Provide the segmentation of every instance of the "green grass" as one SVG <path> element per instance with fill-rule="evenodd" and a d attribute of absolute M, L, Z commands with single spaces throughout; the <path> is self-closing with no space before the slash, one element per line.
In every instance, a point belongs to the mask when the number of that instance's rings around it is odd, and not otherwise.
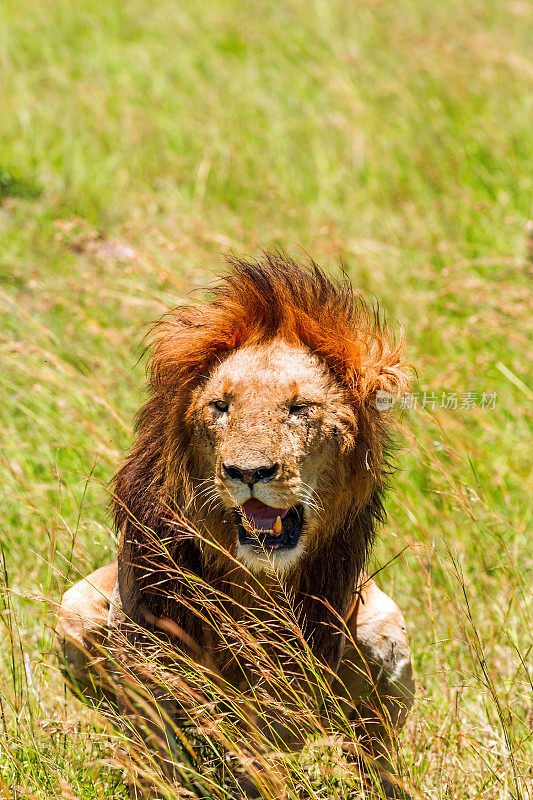
<path fill-rule="evenodd" d="M 403 0 L 266 3 L 208 0 L 198 4 L 45 0 L 31 6 L 4 0 L 0 12 L 0 285 L 1 333 L 0 475 L 4 579 L 1 642 L 0 796 L 7 798 L 115 798 L 122 780 L 115 735 L 64 691 L 50 652 L 55 605 L 68 582 L 113 558 L 115 543 L 106 509 L 108 480 L 131 435 L 132 418 L 143 396 L 138 344 L 147 323 L 212 279 L 227 252 L 251 255 L 280 245 L 296 255 L 304 251 L 335 272 L 342 262 L 357 286 L 379 298 L 386 310 L 404 324 L 419 392 L 497 392 L 495 409 L 413 410 L 402 416 L 405 446 L 388 504 L 389 519 L 373 558 L 376 569 L 398 555 L 377 580 L 398 601 L 407 619 L 419 685 L 417 704 L 403 737 L 403 759 L 415 786 L 430 800 L 531 798 L 531 533 L 529 447 L 531 390 L 527 364 L 531 269 L 526 230 L 532 202 L 532 13 L 527 2 Z"/>

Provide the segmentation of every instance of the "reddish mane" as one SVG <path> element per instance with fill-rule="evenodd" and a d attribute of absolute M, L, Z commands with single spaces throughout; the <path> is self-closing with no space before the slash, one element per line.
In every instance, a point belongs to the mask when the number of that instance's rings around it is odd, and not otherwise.
<path fill-rule="evenodd" d="M 229 257 L 232 269 L 212 292 L 212 299 L 206 305 L 176 308 L 156 325 L 151 363 L 151 384 L 154 391 L 181 391 L 207 372 L 217 359 L 245 343 L 254 344 L 277 338 L 293 343 L 300 342 L 323 359 L 358 404 L 364 403 L 375 390 L 383 389 L 395 394 L 408 389 L 409 381 L 404 371 L 407 365 L 401 361 L 403 334 L 401 329 L 396 341 L 390 338 L 378 309 L 366 304 L 346 281 L 336 286 L 313 261 L 308 269 L 303 269 L 286 256 L 266 254 L 261 260 L 248 262 Z"/>

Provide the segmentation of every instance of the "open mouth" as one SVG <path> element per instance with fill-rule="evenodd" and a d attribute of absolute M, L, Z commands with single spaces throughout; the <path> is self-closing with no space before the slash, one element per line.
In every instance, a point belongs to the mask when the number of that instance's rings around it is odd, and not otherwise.
<path fill-rule="evenodd" d="M 297 544 L 301 534 L 303 519 L 303 508 L 300 504 L 287 509 L 282 509 L 271 507 L 256 499 L 251 499 L 235 510 L 238 525 L 239 541 L 241 545 L 247 544 L 261 550 L 266 549 L 270 550 L 293 549 Z"/>

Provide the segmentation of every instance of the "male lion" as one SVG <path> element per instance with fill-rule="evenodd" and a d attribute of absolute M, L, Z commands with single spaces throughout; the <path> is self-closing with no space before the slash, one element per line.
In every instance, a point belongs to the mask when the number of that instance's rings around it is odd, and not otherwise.
<path fill-rule="evenodd" d="M 156 327 L 150 358 L 149 397 L 137 420 L 137 438 L 114 479 L 114 520 L 121 537 L 117 562 L 98 570 L 65 592 L 59 614 L 58 633 L 70 674 L 80 684 L 94 686 L 102 640 L 114 654 L 112 669 L 121 712 L 143 715 L 122 691 L 128 674 L 153 685 L 152 700 L 160 709 L 160 720 L 147 723 L 159 746 L 174 741 L 170 724 L 180 717 L 180 705 L 149 676 L 148 666 L 134 667 L 134 652 L 151 651 L 153 664 L 162 663 L 172 673 L 168 645 L 213 668 L 225 683 L 247 696 L 254 685 L 254 665 L 236 652 L 226 652 L 194 586 L 194 579 L 217 596 L 204 602 L 222 605 L 238 625 L 263 592 L 281 606 L 292 609 L 302 639 L 343 697 L 363 750 L 386 767 L 393 734 L 403 726 L 414 692 L 408 641 L 401 611 L 362 571 L 377 524 L 382 520 L 390 421 L 376 406 L 376 391 L 395 393 L 409 388 L 399 344 L 391 343 L 378 313 L 364 303 L 347 282 L 336 286 L 314 263 L 307 269 L 280 255 L 267 255 L 255 263 L 229 259 L 231 269 L 205 305 L 175 308 Z M 278 718 L 259 721 L 272 744 L 294 746 L 294 733 Z M 285 658 L 279 663 L 299 678 L 303 692 L 314 692 L 310 670 Z M 382 779 L 389 796 L 403 796 L 393 779 Z"/>

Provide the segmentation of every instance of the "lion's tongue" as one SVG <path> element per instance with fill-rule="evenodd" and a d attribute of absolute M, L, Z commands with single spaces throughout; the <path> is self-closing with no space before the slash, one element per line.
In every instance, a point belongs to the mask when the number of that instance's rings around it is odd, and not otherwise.
<path fill-rule="evenodd" d="M 255 529 L 260 530 L 267 530 L 271 531 L 278 516 L 282 519 L 286 516 L 288 509 L 284 509 L 271 507 L 255 499 L 250 499 L 241 506 L 241 511 L 250 523 L 252 523 Z"/>

